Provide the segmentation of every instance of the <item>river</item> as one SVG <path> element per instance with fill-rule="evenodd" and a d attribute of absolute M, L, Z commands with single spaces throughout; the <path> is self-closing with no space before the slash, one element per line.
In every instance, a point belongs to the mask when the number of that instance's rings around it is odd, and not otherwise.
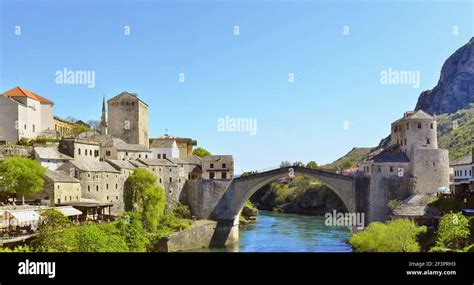
<path fill-rule="evenodd" d="M 220 252 L 224 251 L 255 252 L 351 252 L 352 250 L 348 242 L 350 235 L 350 229 L 346 227 L 328 227 L 324 225 L 324 216 L 307 216 L 292 214 L 286 214 L 263 211 L 259 211 L 257 219 L 257 223 L 244 226 L 240 228 L 239 244 L 232 247 L 204 249 L 204 251 Z"/>

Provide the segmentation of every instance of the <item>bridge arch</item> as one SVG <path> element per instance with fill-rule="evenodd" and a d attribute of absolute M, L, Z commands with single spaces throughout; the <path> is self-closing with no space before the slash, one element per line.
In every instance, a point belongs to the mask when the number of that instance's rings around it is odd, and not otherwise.
<path fill-rule="evenodd" d="M 302 176 L 317 180 L 331 189 L 342 201 L 349 212 L 356 212 L 356 206 L 354 184 L 354 178 L 350 176 L 346 176 L 318 169 L 311 169 L 303 167 L 284 167 L 269 171 L 236 178 L 233 180 L 219 202 L 212 215 L 215 220 L 238 220 L 238 216 L 245 203 L 253 194 L 264 186 L 278 179 L 288 177 L 291 170 L 296 176 Z"/>

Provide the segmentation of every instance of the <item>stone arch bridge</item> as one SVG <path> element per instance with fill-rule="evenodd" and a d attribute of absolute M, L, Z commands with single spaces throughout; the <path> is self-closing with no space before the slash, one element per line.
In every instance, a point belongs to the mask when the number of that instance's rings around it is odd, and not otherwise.
<path fill-rule="evenodd" d="M 317 180 L 324 184 L 337 194 L 344 204 L 349 213 L 363 213 L 367 212 L 368 208 L 365 197 L 367 197 L 370 186 L 370 178 L 344 175 L 329 171 L 320 169 L 313 169 L 295 166 L 284 167 L 264 172 L 239 177 L 232 180 L 215 207 L 210 217 L 218 222 L 212 244 L 217 245 L 230 244 L 238 241 L 238 227 L 239 215 L 246 201 L 257 191 L 264 186 L 272 182 L 282 178 L 289 177 L 289 175 L 302 176 Z"/>

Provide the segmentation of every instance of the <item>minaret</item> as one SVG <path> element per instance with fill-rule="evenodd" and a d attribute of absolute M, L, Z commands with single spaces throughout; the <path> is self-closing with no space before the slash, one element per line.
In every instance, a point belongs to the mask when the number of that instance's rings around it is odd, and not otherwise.
<path fill-rule="evenodd" d="M 102 113 L 100 127 L 100 134 L 103 135 L 107 135 L 107 120 L 106 115 L 105 98 L 105 93 L 103 97 Z"/>

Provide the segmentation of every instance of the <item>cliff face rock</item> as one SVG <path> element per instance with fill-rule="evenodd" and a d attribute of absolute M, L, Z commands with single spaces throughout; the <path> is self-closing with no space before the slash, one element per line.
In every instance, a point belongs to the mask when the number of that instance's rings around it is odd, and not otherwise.
<path fill-rule="evenodd" d="M 454 113 L 461 109 L 469 108 L 469 104 L 474 102 L 474 36 L 469 42 L 460 48 L 446 60 L 442 68 L 440 78 L 437 85 L 433 89 L 422 92 L 418 100 L 415 110 L 423 110 L 431 114 L 435 114 Z"/>

